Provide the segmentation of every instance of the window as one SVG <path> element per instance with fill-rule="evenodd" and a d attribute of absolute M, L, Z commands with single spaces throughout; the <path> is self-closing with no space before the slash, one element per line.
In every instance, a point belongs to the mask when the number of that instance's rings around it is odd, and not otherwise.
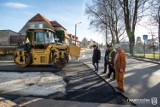
<path fill-rule="evenodd" d="M 51 32 L 46 31 L 45 34 L 45 41 L 46 43 L 50 43 L 50 37 L 49 33 Z"/>
<path fill-rule="evenodd" d="M 43 28 L 43 24 L 39 24 L 39 28 Z"/>
<path fill-rule="evenodd" d="M 53 32 L 50 32 L 50 37 L 51 43 L 55 43 L 54 34 Z"/>
<path fill-rule="evenodd" d="M 31 24 L 30 27 L 31 28 L 35 28 L 35 24 Z"/>
<path fill-rule="evenodd" d="M 40 44 L 45 43 L 45 37 L 44 39 L 45 34 L 44 36 L 44 31 L 40 30 L 36 30 L 35 33 L 35 37 L 34 38 L 35 44 Z"/>

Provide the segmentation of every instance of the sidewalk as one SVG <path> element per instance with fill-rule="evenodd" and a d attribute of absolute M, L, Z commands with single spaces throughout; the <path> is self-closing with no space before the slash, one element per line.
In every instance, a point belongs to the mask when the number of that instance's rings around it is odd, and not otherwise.
<path fill-rule="evenodd" d="M 9 100 L 5 99 L 1 97 L 0 98 L 0 107 L 13 107 L 17 105 L 13 102 Z"/>
<path fill-rule="evenodd" d="M 160 91 L 159 93 L 160 85 L 160 66 L 156 64 L 159 62 L 153 62 L 152 61 L 147 59 L 146 62 L 150 62 L 154 63 L 152 64 L 148 63 L 142 64 L 141 63 L 143 63 L 137 60 L 145 61 L 145 59 L 140 59 L 136 60 L 132 59 L 131 60 L 130 62 L 134 64 L 128 64 L 126 70 L 125 77 L 125 84 L 124 89 L 125 87 L 125 92 L 123 93 L 122 94 L 130 99 L 152 99 L 152 97 L 156 97 L 158 100 L 158 105 L 160 105 Z M 104 79 L 111 85 L 114 87 L 118 86 L 117 85 L 116 81 L 110 81 L 110 80 L 105 78 L 106 76 L 106 74 L 101 74 L 103 71 L 104 65 L 103 67 L 103 62 L 100 62 L 100 70 L 98 74 L 100 76 Z M 88 61 L 83 63 L 85 64 L 92 69 L 93 69 L 93 65 Z M 151 106 L 151 101 L 150 103 L 149 101 L 150 105 L 146 105 L 146 104 L 140 106 Z"/>

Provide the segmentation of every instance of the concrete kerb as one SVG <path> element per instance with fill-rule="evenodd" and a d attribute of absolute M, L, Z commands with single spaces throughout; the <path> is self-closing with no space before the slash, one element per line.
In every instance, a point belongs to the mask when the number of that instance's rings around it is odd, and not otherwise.
<path fill-rule="evenodd" d="M 19 106 L 15 103 L 9 100 L 5 99 L 1 97 L 0 98 L 0 107 L 17 107 Z"/>
<path fill-rule="evenodd" d="M 3 60 L 0 60 L 0 63 L 14 63 L 14 61 L 12 60 L 7 61 Z"/>
<path fill-rule="evenodd" d="M 84 62 L 82 63 L 87 66 L 89 68 L 100 78 L 106 83 L 110 86 L 111 86 L 112 89 L 116 92 L 120 94 L 121 94 L 127 101 L 128 97 L 126 97 L 125 93 L 117 92 L 114 87 L 115 86 L 113 86 L 110 84 L 103 78 L 92 69 L 89 65 Z M 130 102 L 133 106 L 137 106 L 137 105 L 131 102 Z"/>

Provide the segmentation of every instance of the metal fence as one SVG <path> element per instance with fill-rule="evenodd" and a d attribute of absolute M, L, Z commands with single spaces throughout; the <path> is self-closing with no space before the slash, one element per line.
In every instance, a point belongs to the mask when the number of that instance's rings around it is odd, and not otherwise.
<path fill-rule="evenodd" d="M 134 56 L 138 57 L 151 59 L 156 60 L 160 60 L 160 49 L 159 45 L 148 45 L 144 43 L 138 43 L 134 45 Z M 129 43 L 122 43 L 121 46 L 123 50 L 127 53 L 129 53 Z"/>
<path fill-rule="evenodd" d="M 156 60 L 160 60 L 160 47 L 157 45 L 148 45 L 144 43 L 142 44 L 136 44 L 134 48 L 134 54 L 135 56 L 147 58 Z"/>

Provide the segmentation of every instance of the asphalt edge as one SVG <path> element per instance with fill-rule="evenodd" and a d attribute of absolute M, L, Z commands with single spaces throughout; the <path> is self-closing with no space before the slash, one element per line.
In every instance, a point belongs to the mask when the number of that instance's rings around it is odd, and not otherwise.
<path fill-rule="evenodd" d="M 91 70 L 100 78 L 106 83 L 110 86 L 111 86 L 112 89 L 119 94 L 121 94 L 126 100 L 130 98 L 127 97 L 122 93 L 116 91 L 114 87 L 110 84 L 103 78 L 98 74 L 95 72 L 94 71 L 91 67 L 90 67 L 84 62 L 82 63 L 85 65 Z M 133 106 L 137 106 L 135 103 L 131 102 L 130 101 L 132 107 Z"/>

